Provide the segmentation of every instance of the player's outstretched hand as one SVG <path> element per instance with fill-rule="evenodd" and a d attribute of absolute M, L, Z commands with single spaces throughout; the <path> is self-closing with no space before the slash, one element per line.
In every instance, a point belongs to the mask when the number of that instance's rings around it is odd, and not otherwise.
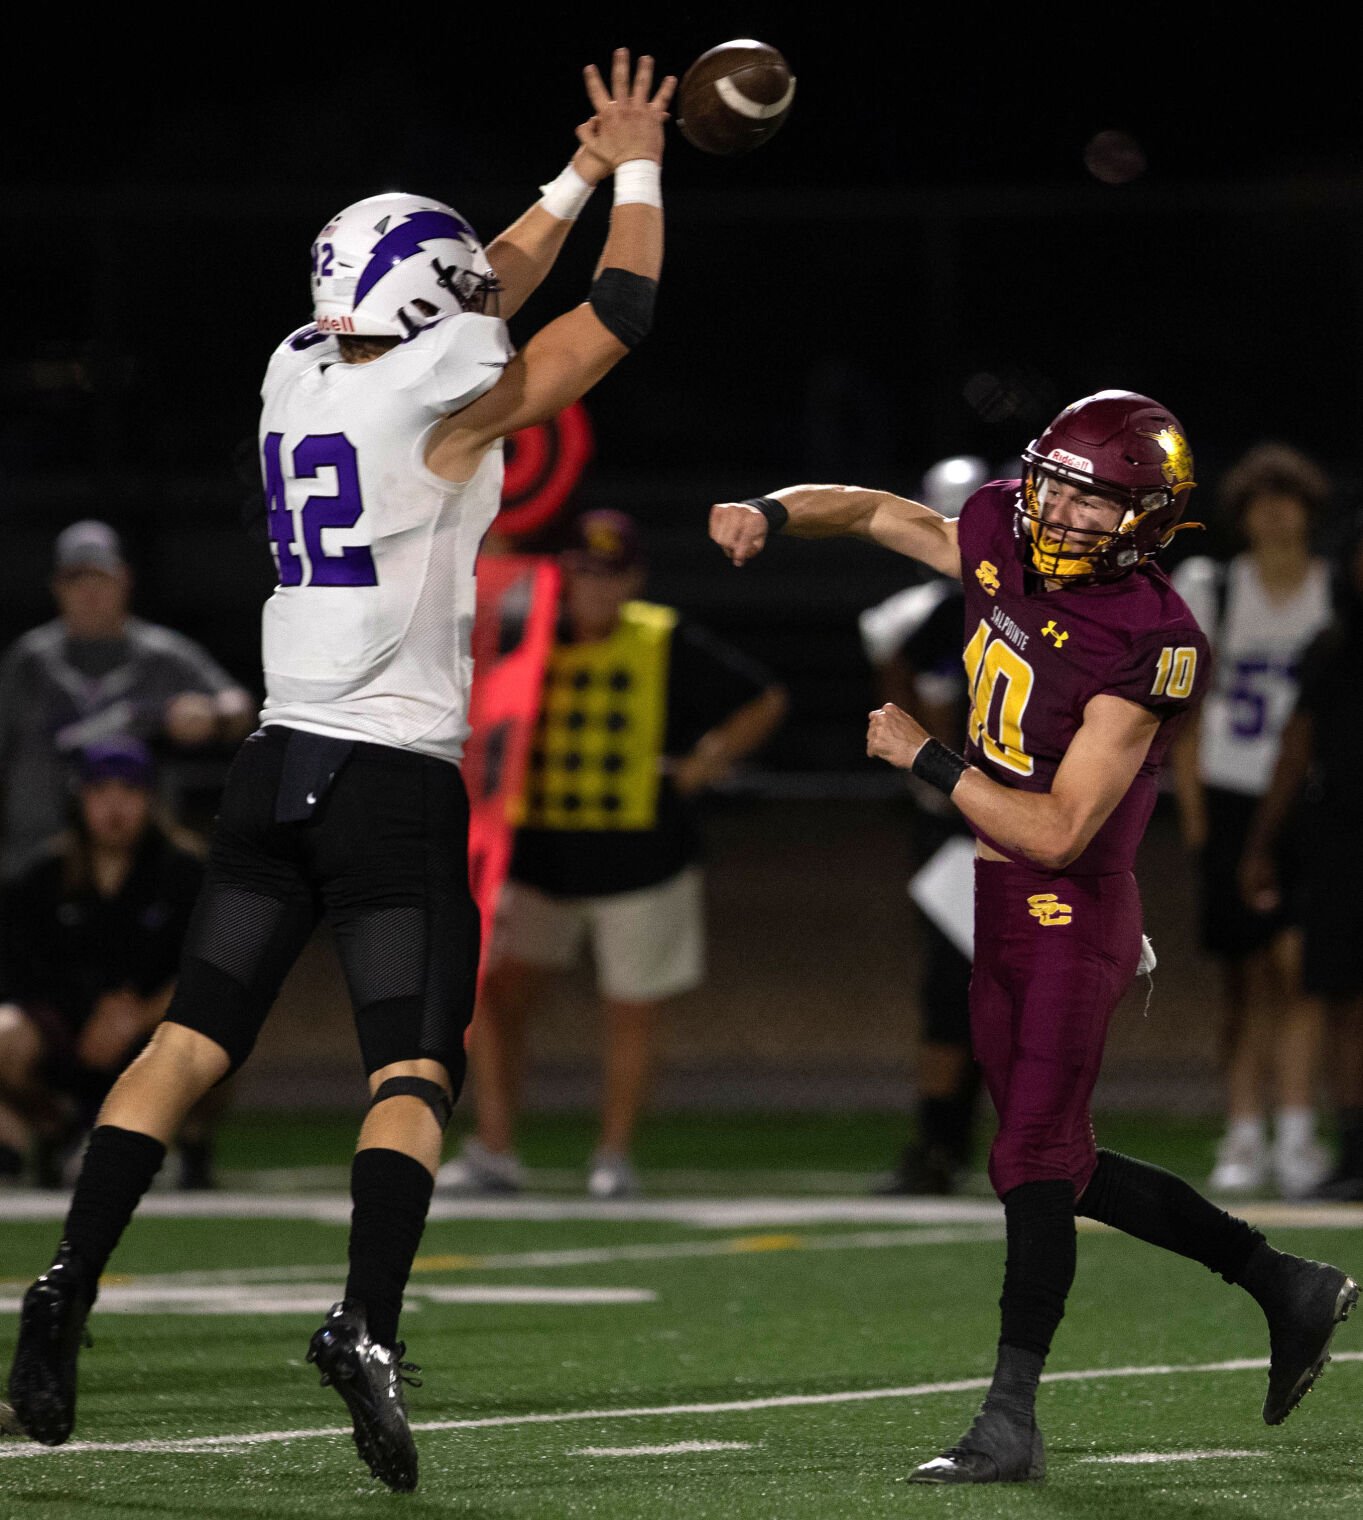
<path fill-rule="evenodd" d="M 767 519 L 757 508 L 743 503 L 723 503 L 712 506 L 709 522 L 709 535 L 721 548 L 735 566 L 741 566 L 760 552 L 765 545 L 768 533 Z"/>
<path fill-rule="evenodd" d="M 896 767 L 910 769 L 920 749 L 930 736 L 918 721 L 894 704 L 888 704 L 869 713 L 867 744 L 867 756 L 884 759 Z"/>
<path fill-rule="evenodd" d="M 580 144 L 590 153 L 613 169 L 626 162 L 639 159 L 662 160 L 664 141 L 663 127 L 668 118 L 667 108 L 677 84 L 676 76 L 666 76 L 651 97 L 655 61 L 648 55 L 642 55 L 635 66 L 632 81 L 629 49 L 619 48 L 613 54 L 609 91 L 595 65 L 588 65 L 584 72 L 587 94 L 595 115 L 576 130 Z"/>

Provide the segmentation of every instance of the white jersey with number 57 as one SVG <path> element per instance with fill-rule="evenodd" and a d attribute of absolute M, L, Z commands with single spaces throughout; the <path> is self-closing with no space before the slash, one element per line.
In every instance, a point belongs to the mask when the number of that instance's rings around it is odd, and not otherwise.
<path fill-rule="evenodd" d="M 335 339 L 307 326 L 285 341 L 271 359 L 262 389 L 260 441 L 270 537 L 279 581 L 263 612 L 264 722 L 405 748 L 456 762 L 462 755 L 472 671 L 471 634 L 475 608 L 475 561 L 480 542 L 499 508 L 502 476 L 501 445 L 489 450 L 468 482 L 453 484 L 433 474 L 424 463 L 426 440 L 437 420 L 468 405 L 496 383 L 512 353 L 506 326 L 496 317 L 466 312 L 440 320 L 376 360 L 355 365 L 342 362 Z"/>

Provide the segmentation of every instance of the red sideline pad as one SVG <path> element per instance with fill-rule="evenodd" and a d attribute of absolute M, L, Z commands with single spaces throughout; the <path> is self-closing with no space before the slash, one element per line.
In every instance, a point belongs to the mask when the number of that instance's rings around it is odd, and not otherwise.
<path fill-rule="evenodd" d="M 543 556 L 484 556 L 479 560 L 477 609 L 473 634 L 474 674 L 470 710 L 471 731 L 462 767 L 470 802 L 469 872 L 471 889 L 481 914 L 484 948 L 488 943 L 497 900 L 509 865 L 514 827 L 539 707 L 544 672 L 552 644 L 558 605 L 560 576 L 555 561 Z"/>

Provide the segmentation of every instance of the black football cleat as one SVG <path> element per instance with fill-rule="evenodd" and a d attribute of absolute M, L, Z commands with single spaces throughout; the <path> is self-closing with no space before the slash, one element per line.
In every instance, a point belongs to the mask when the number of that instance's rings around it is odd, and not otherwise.
<path fill-rule="evenodd" d="M 323 1386 L 335 1387 L 352 1417 L 354 1441 L 359 1455 L 373 1475 L 394 1491 L 414 1491 L 418 1483 L 418 1456 L 407 1418 L 402 1383 L 420 1386 L 419 1380 L 408 1375 L 421 1369 L 401 1360 L 406 1346 L 386 1347 L 369 1338 L 363 1305 L 355 1300 L 344 1300 L 334 1304 L 323 1325 L 312 1337 L 306 1359 L 318 1366 Z"/>
<path fill-rule="evenodd" d="M 1267 1318 L 1270 1335 L 1270 1363 L 1268 1389 L 1262 1411 L 1264 1421 L 1271 1426 L 1282 1423 L 1298 1405 L 1330 1361 L 1329 1346 L 1340 1323 L 1347 1318 L 1359 1298 L 1359 1286 L 1344 1272 L 1327 1264 L 1277 1252 L 1272 1265 L 1273 1281 L 1262 1294 L 1256 1294 Z"/>
<path fill-rule="evenodd" d="M 66 1242 L 62 1242 L 52 1266 L 29 1287 L 22 1302 L 19 1333 L 9 1380 L 9 1394 L 17 1423 L 30 1436 L 44 1445 L 59 1446 L 69 1438 L 74 1427 L 77 1385 L 76 1368 L 80 1346 L 92 1343 L 85 1326 L 94 1293 Z"/>
<path fill-rule="evenodd" d="M 957 1444 L 913 1470 L 908 1481 L 923 1484 L 962 1484 L 1038 1482 L 1044 1478 L 1046 1468 L 1044 1442 L 1036 1421 L 985 1405 L 977 1416 L 970 1429 Z"/>

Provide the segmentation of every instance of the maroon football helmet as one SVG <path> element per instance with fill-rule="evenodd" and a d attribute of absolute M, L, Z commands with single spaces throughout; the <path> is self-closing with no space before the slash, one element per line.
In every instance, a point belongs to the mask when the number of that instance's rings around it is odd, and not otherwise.
<path fill-rule="evenodd" d="M 1114 580 L 1155 555 L 1177 533 L 1193 482 L 1193 458 L 1184 430 L 1173 414 L 1149 397 L 1125 391 L 1107 389 L 1067 406 L 1022 454 L 1026 469 L 1018 507 L 1018 531 L 1027 543 L 1033 567 L 1046 577 L 1077 584 Z M 1045 518 L 1047 485 L 1054 480 L 1112 500 L 1121 511 L 1114 528 L 1103 533 L 1058 525 Z"/>

